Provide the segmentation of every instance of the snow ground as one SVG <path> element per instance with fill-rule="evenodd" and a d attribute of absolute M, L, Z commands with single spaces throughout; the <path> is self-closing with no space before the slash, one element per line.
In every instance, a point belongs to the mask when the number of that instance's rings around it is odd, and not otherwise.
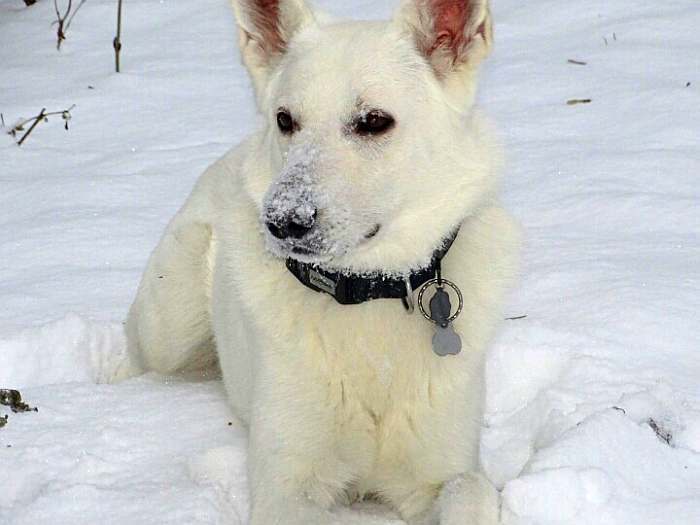
<path fill-rule="evenodd" d="M 494 0 L 498 48 L 484 71 L 480 102 L 499 124 L 508 155 L 503 198 L 526 228 L 525 267 L 507 313 L 529 317 L 505 323 L 491 351 L 488 367 L 489 396 L 482 459 L 488 475 L 503 491 L 505 525 L 697 525 L 700 521 L 700 262 L 700 54 L 700 8 L 696 0 L 663 3 L 632 0 L 578 2 Z M 11 414 L 0 436 L 0 524 L 119 524 L 246 523 L 245 431 L 231 418 L 220 383 L 191 383 L 151 375 L 118 385 L 104 385 L 124 349 L 121 324 L 149 252 L 202 169 L 258 125 L 246 76 L 239 64 L 234 25 L 226 0 L 172 1 L 134 0 L 125 4 L 123 74 L 112 73 L 114 1 L 90 0 L 78 12 L 60 53 L 55 50 L 52 4 L 45 0 L 28 9 L 18 0 L 0 2 L 0 108 L 7 126 L 46 107 L 52 111 L 76 104 L 68 133 L 57 118 L 39 126 L 21 149 L 0 133 L 0 388 L 17 387 L 39 413 Z M 317 2 L 335 13 L 360 18 L 389 16 L 394 1 Z M 343 523 L 397 523 L 379 508 L 343 511 Z M 592 98 L 591 104 L 565 105 L 573 98 Z M 569 58 L 588 62 L 583 66 L 566 63 Z M 658 438 L 650 421 L 668 441 Z"/>

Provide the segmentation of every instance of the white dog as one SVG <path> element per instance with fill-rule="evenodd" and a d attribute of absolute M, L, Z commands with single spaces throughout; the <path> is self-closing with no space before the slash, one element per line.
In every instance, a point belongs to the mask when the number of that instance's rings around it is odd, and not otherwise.
<path fill-rule="evenodd" d="M 497 155 L 483 123 L 472 108 L 478 66 L 493 44 L 488 0 L 405 0 L 391 22 L 336 22 L 313 11 L 303 0 L 235 0 L 243 59 L 252 79 L 266 126 L 209 168 L 170 225 L 150 259 L 126 325 L 133 367 L 166 373 L 208 369 L 218 361 L 234 412 L 250 426 L 249 470 L 252 525 L 305 525 L 334 523 L 333 504 L 370 497 L 390 504 L 410 524 L 493 524 L 498 522 L 498 495 L 478 469 L 485 347 L 499 318 L 500 301 L 516 266 L 518 230 L 496 201 Z M 452 305 L 430 300 L 447 292 Z M 462 291 L 462 302 L 451 284 Z"/>

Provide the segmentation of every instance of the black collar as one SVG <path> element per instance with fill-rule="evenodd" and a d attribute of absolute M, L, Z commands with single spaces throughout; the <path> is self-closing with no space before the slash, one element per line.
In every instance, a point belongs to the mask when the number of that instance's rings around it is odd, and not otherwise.
<path fill-rule="evenodd" d="M 368 275 L 334 272 L 310 263 L 304 263 L 291 258 L 286 259 L 286 267 L 303 285 L 315 291 L 331 295 L 339 303 L 345 305 L 360 304 L 373 299 L 386 298 L 401 299 L 405 301 L 409 295 L 408 284 L 411 291 L 419 288 L 426 282 L 436 277 L 440 269 L 441 262 L 453 243 L 459 231 L 458 227 L 442 244 L 433 254 L 430 264 L 426 267 L 413 271 L 405 277 L 393 277 L 381 273 Z"/>

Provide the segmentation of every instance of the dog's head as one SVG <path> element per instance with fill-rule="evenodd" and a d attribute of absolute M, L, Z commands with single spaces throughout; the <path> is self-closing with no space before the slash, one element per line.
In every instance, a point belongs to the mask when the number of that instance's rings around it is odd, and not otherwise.
<path fill-rule="evenodd" d="M 482 139 L 472 107 L 478 65 L 488 53 L 492 43 L 491 21 L 487 0 L 405 0 L 391 22 L 335 22 L 315 12 L 302 0 L 234 0 L 244 62 L 250 71 L 260 109 L 267 121 L 261 140 L 266 151 L 254 178 L 246 185 L 258 206 L 268 247 L 275 254 L 357 271 L 388 270 L 402 271 L 422 265 L 445 236 L 492 192 L 494 183 L 489 142 Z"/>

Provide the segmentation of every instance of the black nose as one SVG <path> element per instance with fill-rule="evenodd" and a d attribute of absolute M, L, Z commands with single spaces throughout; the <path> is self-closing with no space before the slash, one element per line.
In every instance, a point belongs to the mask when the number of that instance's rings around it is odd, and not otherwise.
<path fill-rule="evenodd" d="M 286 239 L 290 238 L 299 239 L 303 237 L 309 233 L 313 227 L 317 213 L 314 211 L 313 216 L 309 219 L 303 222 L 298 217 L 292 217 L 279 221 L 271 222 L 267 222 L 266 225 L 270 233 L 275 237 L 279 239 Z"/>

